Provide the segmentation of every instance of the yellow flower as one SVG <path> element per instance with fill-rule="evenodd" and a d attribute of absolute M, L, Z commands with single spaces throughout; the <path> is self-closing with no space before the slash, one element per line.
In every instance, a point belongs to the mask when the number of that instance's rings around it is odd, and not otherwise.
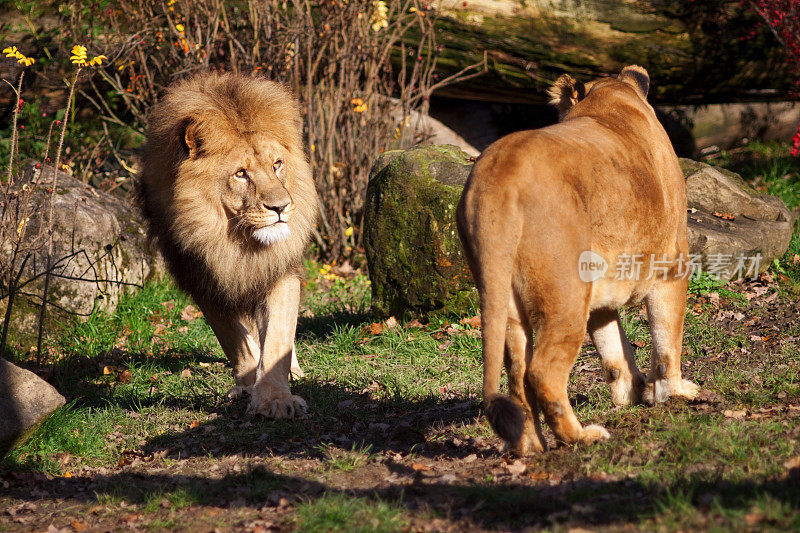
<path fill-rule="evenodd" d="M 354 228 L 352 227 L 348 227 L 345 232 L 345 236 L 349 237 L 353 234 L 354 230 Z"/>
<path fill-rule="evenodd" d="M 99 55 L 101 56 L 97 56 L 93 57 L 88 63 L 88 67 L 89 66 L 101 65 L 103 61 L 107 59 L 108 58 L 104 55 Z"/>
<path fill-rule="evenodd" d="M 81 66 L 86 66 L 87 52 L 87 48 L 82 45 L 76 45 L 72 47 L 70 59 L 72 63 Z"/>
<path fill-rule="evenodd" d="M 2 52 L 6 54 L 6 57 L 15 58 L 20 65 L 29 66 L 35 63 L 35 59 L 26 56 L 19 51 L 16 46 L 12 46 L 5 48 Z"/>
<path fill-rule="evenodd" d="M 373 2 L 375 10 L 371 16 L 369 22 L 371 26 L 372 30 L 376 32 L 388 26 L 388 8 L 384 0 L 377 0 Z"/>
<path fill-rule="evenodd" d="M 181 33 L 184 33 L 184 29 L 185 29 L 183 25 L 179 23 L 175 25 L 176 30 Z"/>
<path fill-rule="evenodd" d="M 413 13 L 417 11 L 417 8 L 413 6 L 412 5 L 409 9 L 409 13 Z"/>
<path fill-rule="evenodd" d="M 350 102 L 354 107 L 353 111 L 357 113 L 361 113 L 365 112 L 368 108 L 367 104 L 360 98 L 353 98 Z"/>

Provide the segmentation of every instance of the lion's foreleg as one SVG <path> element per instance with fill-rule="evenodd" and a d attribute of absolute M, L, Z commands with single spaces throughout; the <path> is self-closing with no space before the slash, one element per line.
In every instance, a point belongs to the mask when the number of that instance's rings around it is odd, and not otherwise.
<path fill-rule="evenodd" d="M 261 355 L 256 370 L 255 382 L 251 391 L 251 398 L 248 413 L 261 415 L 271 418 L 303 418 L 307 411 L 307 405 L 302 398 L 291 394 L 288 381 L 292 363 L 292 357 L 300 295 L 300 280 L 294 276 L 288 276 L 277 281 L 267 298 L 267 305 L 262 315 L 256 318 L 260 336 Z"/>
<path fill-rule="evenodd" d="M 690 381 L 682 378 L 680 361 L 681 357 L 683 330 L 688 280 L 681 279 L 662 282 L 655 285 L 645 299 L 653 345 L 652 360 L 643 399 L 648 404 L 665 401 L 671 395 L 691 399 L 696 398 L 700 388 Z"/>
<path fill-rule="evenodd" d="M 249 390 L 255 382 L 256 376 L 256 369 L 259 360 L 260 350 L 254 326 L 250 320 L 220 312 L 218 306 L 204 302 L 196 301 L 216 336 L 224 352 L 232 364 L 235 381 L 235 387 L 228 391 L 228 397 L 235 398 L 240 396 Z"/>
<path fill-rule="evenodd" d="M 640 400 L 645 381 L 645 377 L 636 365 L 633 348 L 627 338 L 621 325 L 618 312 L 614 310 L 597 310 L 591 313 L 588 324 L 589 333 L 601 359 L 605 377 L 611 388 L 612 401 L 617 405 L 627 405 Z"/>

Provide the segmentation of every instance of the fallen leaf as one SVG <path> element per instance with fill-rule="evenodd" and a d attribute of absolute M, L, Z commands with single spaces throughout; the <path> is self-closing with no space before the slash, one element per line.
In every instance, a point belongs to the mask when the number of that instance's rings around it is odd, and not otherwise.
<path fill-rule="evenodd" d="M 762 521 L 766 516 L 762 513 L 746 513 L 744 517 L 746 523 L 751 526 L 755 525 Z"/>
<path fill-rule="evenodd" d="M 481 318 L 479 315 L 475 315 L 475 316 L 462 319 L 460 322 L 462 324 L 471 326 L 472 328 L 479 329 L 481 328 Z"/>
<path fill-rule="evenodd" d="M 386 327 L 390 329 L 392 329 L 398 326 L 398 322 L 396 318 L 394 316 L 390 316 L 385 322 Z"/>
<path fill-rule="evenodd" d="M 642 348 L 647 344 L 643 341 L 631 341 L 631 343 L 635 346 L 639 348 Z"/>
<path fill-rule="evenodd" d="M 193 420 L 190 424 L 189 428 L 192 429 L 194 429 L 200 426 L 200 422 L 197 420 Z"/>
<path fill-rule="evenodd" d="M 132 378 L 132 373 L 127 369 L 120 373 L 118 377 L 118 381 L 121 383 L 130 383 Z"/>
<path fill-rule="evenodd" d="M 171 301 L 162 302 L 164 303 L 160 304 L 168 310 L 172 310 L 175 308 L 176 304 L 174 300 L 169 300 Z"/>
<path fill-rule="evenodd" d="M 550 478 L 550 474 L 546 472 L 528 472 L 527 477 L 533 480 L 537 481 L 546 480 Z"/>
<path fill-rule="evenodd" d="M 71 527 L 76 531 L 79 532 L 83 531 L 88 528 L 88 524 L 85 523 L 78 520 L 74 520 L 70 522 Z"/>
<path fill-rule="evenodd" d="M 70 478 L 74 477 L 72 473 L 68 471 L 66 471 L 63 475 L 62 477 L 66 478 Z"/>
<path fill-rule="evenodd" d="M 190 378 L 192 375 L 191 371 L 189 368 L 185 368 L 187 369 L 182 370 L 179 376 L 181 378 L 179 379 L 183 379 Z"/>
<path fill-rule="evenodd" d="M 745 417 L 746 415 L 746 410 L 732 410 L 728 409 L 723 412 L 723 415 L 727 418 L 737 419 L 741 419 Z"/>
<path fill-rule="evenodd" d="M 103 371 L 103 375 L 109 375 L 113 373 L 113 369 L 112 368 L 108 366 L 104 366 Z"/>
<path fill-rule="evenodd" d="M 477 455 L 473 453 L 473 454 L 468 455 L 461 460 L 463 463 L 467 463 L 468 464 L 473 462 L 477 459 Z"/>
<path fill-rule="evenodd" d="M 181 319 L 186 322 L 191 322 L 198 318 L 202 316 L 202 312 L 198 310 L 192 305 L 188 305 L 181 311 Z"/>
<path fill-rule="evenodd" d="M 424 328 L 425 326 L 416 318 L 406 323 L 405 326 L 407 328 Z"/>
<path fill-rule="evenodd" d="M 413 470 L 416 471 L 429 471 L 433 470 L 433 468 L 422 463 L 416 463 L 416 462 L 411 465 Z"/>
<path fill-rule="evenodd" d="M 514 462 L 504 464 L 505 468 L 513 475 L 519 475 L 525 472 L 527 467 L 523 461 L 519 460 L 512 461 Z"/>
<path fill-rule="evenodd" d="M 717 211 L 713 212 L 713 216 L 726 220 L 734 220 L 736 216 L 732 213 L 722 212 L 715 212 Z"/>
<path fill-rule="evenodd" d="M 153 334 L 153 336 L 159 336 L 166 332 L 167 328 L 165 324 L 161 323 L 160 323 L 155 326 L 155 328 Z"/>
<path fill-rule="evenodd" d="M 384 325 L 382 323 L 376 322 L 375 323 L 371 323 L 369 326 L 369 330 L 372 335 L 378 335 L 382 333 L 384 329 Z"/>

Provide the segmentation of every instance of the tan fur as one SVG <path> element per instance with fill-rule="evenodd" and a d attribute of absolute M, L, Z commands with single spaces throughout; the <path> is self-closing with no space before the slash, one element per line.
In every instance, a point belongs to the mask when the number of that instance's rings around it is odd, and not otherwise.
<path fill-rule="evenodd" d="M 663 401 L 670 394 L 692 398 L 698 386 L 681 378 L 680 360 L 687 282 L 678 272 L 680 259 L 687 259 L 685 183 L 676 155 L 646 96 L 650 80 L 642 67 L 625 67 L 618 77 L 601 79 L 583 85 L 568 76 L 560 77 L 550 94 L 564 117 L 560 123 L 540 130 L 519 132 L 506 136 L 487 148 L 474 165 L 457 210 L 458 230 L 480 294 L 483 327 L 484 397 L 487 417 L 495 430 L 518 455 L 544 449 L 545 443 L 538 426 L 540 409 L 560 442 L 592 442 L 610 436 L 602 426 L 581 426 L 566 396 L 569 374 L 588 330 L 597 348 L 616 403 Z M 633 351 L 621 327 L 617 308 L 645 300 L 654 344 L 650 373 L 646 379 L 635 365 Z M 600 279 L 585 281 L 579 277 L 579 257 L 583 251 L 593 251 L 608 260 L 608 270 Z M 624 254 L 641 254 L 644 259 L 638 279 L 616 279 L 616 261 Z M 659 271 L 649 271 L 651 253 L 659 261 L 668 261 L 670 268 L 665 280 Z M 509 397 L 498 394 L 503 359 L 509 375 Z"/>
<path fill-rule="evenodd" d="M 149 235 L 155 240 L 179 286 L 193 297 L 202 310 L 234 367 L 238 391 L 251 392 L 250 412 L 276 417 L 302 416 L 306 403 L 289 392 L 288 379 L 299 300 L 299 276 L 302 254 L 309 241 L 318 212 L 316 191 L 303 147 L 299 106 L 290 92 L 282 85 L 267 80 L 229 74 L 204 73 L 172 85 L 150 112 L 147 141 L 143 155 L 138 198 L 149 227 Z"/>

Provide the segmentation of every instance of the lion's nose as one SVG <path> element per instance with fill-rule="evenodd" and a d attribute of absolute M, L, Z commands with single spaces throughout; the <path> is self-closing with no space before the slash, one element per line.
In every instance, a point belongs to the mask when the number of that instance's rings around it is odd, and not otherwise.
<path fill-rule="evenodd" d="M 287 211 L 290 204 L 290 202 L 286 202 L 279 205 L 269 205 L 268 203 L 264 203 L 263 205 L 265 209 L 270 210 L 275 212 L 279 215 Z"/>

